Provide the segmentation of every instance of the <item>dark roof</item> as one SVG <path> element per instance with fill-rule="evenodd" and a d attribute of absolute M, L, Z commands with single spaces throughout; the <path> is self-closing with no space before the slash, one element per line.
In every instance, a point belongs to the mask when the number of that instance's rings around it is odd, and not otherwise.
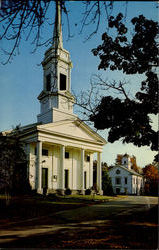
<path fill-rule="evenodd" d="M 124 157 L 128 157 L 130 156 L 126 153 L 122 156 Z"/>

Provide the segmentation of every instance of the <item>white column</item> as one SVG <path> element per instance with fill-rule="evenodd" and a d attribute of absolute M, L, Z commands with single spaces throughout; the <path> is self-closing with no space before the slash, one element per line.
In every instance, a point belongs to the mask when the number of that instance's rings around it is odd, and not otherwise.
<path fill-rule="evenodd" d="M 49 163 L 48 170 L 48 189 L 52 189 L 52 150 L 51 152 L 52 148 L 51 146 L 49 149 L 49 154 L 48 165 Z"/>
<path fill-rule="evenodd" d="M 99 193 L 102 194 L 102 177 L 101 162 L 101 154 L 99 151 L 97 154 L 97 186 L 99 189 Z"/>
<path fill-rule="evenodd" d="M 133 175 L 131 175 L 131 194 L 135 193 L 133 191 L 133 184 L 134 186 L 133 182 L 134 180 L 133 179 Z"/>
<path fill-rule="evenodd" d="M 63 145 L 61 145 L 60 152 L 60 157 L 61 165 L 60 163 L 61 167 L 61 177 L 60 180 L 61 178 L 60 189 L 63 190 L 64 190 L 64 167 L 65 153 L 65 146 Z"/>
<path fill-rule="evenodd" d="M 52 145 L 51 150 L 51 164 L 52 162 L 51 167 L 51 189 L 54 189 L 53 184 L 54 168 L 54 148 Z"/>
<path fill-rule="evenodd" d="M 72 153 L 71 164 L 72 162 L 71 171 L 71 175 L 72 187 L 72 191 L 74 188 L 75 183 L 74 185 L 74 183 L 76 179 L 75 177 L 74 179 L 74 171 L 75 173 L 74 169 L 75 165 L 74 167 L 74 151 L 72 148 Z"/>
<path fill-rule="evenodd" d="M 37 143 L 37 158 L 36 173 L 36 185 L 37 191 L 38 193 L 42 193 L 42 187 L 41 183 L 42 177 L 42 171 L 41 167 L 42 163 L 42 143 L 43 142 L 39 141 Z"/>
<path fill-rule="evenodd" d="M 93 185 L 93 155 L 91 152 L 90 157 L 89 170 L 89 187 L 90 189 Z"/>
<path fill-rule="evenodd" d="M 81 193 L 84 194 L 84 157 L 85 153 L 84 149 L 81 149 L 81 179 L 80 177 L 81 181 L 81 186 L 80 184 L 81 189 Z"/>
<path fill-rule="evenodd" d="M 26 148 L 27 162 L 27 177 L 29 181 L 30 178 L 30 145 L 31 144 L 27 143 L 25 148 Z"/>

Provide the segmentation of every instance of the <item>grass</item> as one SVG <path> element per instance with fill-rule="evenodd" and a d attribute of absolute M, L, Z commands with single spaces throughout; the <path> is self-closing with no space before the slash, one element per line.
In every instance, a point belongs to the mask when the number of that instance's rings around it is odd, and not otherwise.
<path fill-rule="evenodd" d="M 94 195 L 68 195 L 70 196 L 65 196 L 64 199 L 71 199 L 69 200 L 74 199 L 80 200 L 91 201 L 107 201 L 111 199 L 113 199 L 116 197 L 114 196 L 110 196 Z"/>
<path fill-rule="evenodd" d="M 52 213 L 56 213 L 56 212 L 75 208 L 85 206 L 89 204 L 93 204 L 97 202 L 101 202 L 110 200 L 116 198 L 111 196 L 89 195 L 77 195 L 59 196 L 53 195 L 45 196 L 37 194 L 35 195 L 13 196 L 8 197 L 4 195 L 0 195 L 0 220 L 6 219 L 13 220 L 17 220 L 34 218 L 48 214 Z"/>
<path fill-rule="evenodd" d="M 118 198 L 119 196 L 112 196 L 90 195 L 71 195 L 59 196 L 54 194 L 46 196 L 45 196 L 38 194 L 34 194 L 34 195 L 12 196 L 8 197 L 4 195 L 0 195 L 0 222 L 1 222 L 6 219 L 9 221 L 18 221 L 28 219 L 37 218 L 40 216 L 44 216 L 47 214 L 53 214 L 60 211 L 72 209 L 86 206 L 90 204 L 101 203 L 99 202 L 104 202 Z"/>
<path fill-rule="evenodd" d="M 34 218 L 48 214 L 56 213 L 56 212 L 80 207 L 97 202 L 107 201 L 111 199 L 114 199 L 114 197 L 95 195 L 79 195 L 59 196 L 53 195 L 45 196 L 37 194 L 35 195 L 12 196 L 8 197 L 4 195 L 0 195 L 0 219 L 1 221 L 5 219 L 12 221 L 24 219 L 27 219 Z"/>
<path fill-rule="evenodd" d="M 63 201 L 59 199 L 54 201 L 42 196 L 38 195 L 36 196 L 22 196 L 18 197 L 18 196 L 10 198 L 9 202 L 5 200 L 5 197 L 3 196 L 0 197 L 0 220 L 2 220 L 7 219 L 11 221 L 25 219 L 29 219 L 34 218 L 48 214 L 55 213 L 58 211 L 74 208 L 78 207 L 83 205 L 84 204 L 71 203 L 67 201 L 68 202 L 63 202 Z"/>

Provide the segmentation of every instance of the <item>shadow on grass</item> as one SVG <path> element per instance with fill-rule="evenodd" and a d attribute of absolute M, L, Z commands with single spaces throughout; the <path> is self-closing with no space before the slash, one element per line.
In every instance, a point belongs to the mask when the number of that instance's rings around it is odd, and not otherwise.
<path fill-rule="evenodd" d="M 35 196 L 31 196 L 11 197 L 8 203 L 4 198 L 0 198 L 0 221 L 4 221 L 5 219 L 8 221 L 19 221 L 27 219 L 33 219 L 42 216 L 46 216 L 46 215 L 69 209 L 74 209 L 74 208 L 83 206 L 88 203 L 86 202 L 79 201 L 77 202 L 73 201 L 69 200 L 69 201 L 62 198 L 56 196 L 46 197 L 42 195 L 33 195 Z"/>
<path fill-rule="evenodd" d="M 35 223 L 28 229 L 32 230 L 21 233 L 20 229 L 15 232 L 8 234 L 8 236 L 4 235 L 4 237 L 0 238 L 0 246 L 7 248 L 11 247 L 18 248 L 38 248 L 79 249 L 116 249 L 114 248 L 123 249 L 157 249 L 157 218 L 158 216 L 157 205 L 149 210 L 142 212 L 134 212 L 131 216 L 125 215 L 118 215 L 108 220 L 98 221 L 97 220 L 93 221 L 73 223 L 69 223 L 61 225 L 49 225 L 46 220 L 44 225 L 44 221 L 36 227 Z M 6 242 L 2 243 L 4 239 Z"/>

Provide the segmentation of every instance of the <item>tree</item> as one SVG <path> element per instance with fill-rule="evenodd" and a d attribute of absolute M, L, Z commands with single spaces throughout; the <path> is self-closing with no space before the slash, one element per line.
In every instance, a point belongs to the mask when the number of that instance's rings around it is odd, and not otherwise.
<path fill-rule="evenodd" d="M 103 172 L 102 170 L 102 186 L 103 194 L 106 195 L 113 195 L 113 190 L 111 180 L 110 176 L 109 178 L 108 170 L 104 170 Z"/>
<path fill-rule="evenodd" d="M 106 195 L 111 195 L 113 194 L 112 183 L 111 185 L 111 180 L 108 174 L 108 170 L 109 168 L 107 163 L 106 162 L 102 162 L 101 164 L 102 172 L 102 186 L 103 194 Z M 94 160 L 93 163 L 93 189 L 98 193 L 99 189 L 98 191 L 99 187 L 97 185 L 97 160 Z"/>
<path fill-rule="evenodd" d="M 134 33 L 131 41 L 129 41 L 128 28 L 122 23 L 123 16 L 120 12 L 115 19 L 112 15 L 109 20 L 109 28 L 111 29 L 115 28 L 116 32 L 115 37 L 110 37 L 107 32 L 102 35 L 103 43 L 96 48 L 92 50 L 93 54 L 99 57 L 100 63 L 97 69 L 122 71 L 125 74 L 130 76 L 136 74 L 143 75 L 143 79 L 141 82 L 140 90 L 136 94 L 134 98 L 130 98 L 126 91 L 123 81 L 106 82 L 99 77 L 98 78 L 98 86 L 102 87 L 106 90 L 112 89 L 117 91 L 118 97 L 110 96 L 103 96 L 97 105 L 89 115 L 90 121 L 94 123 L 95 128 L 100 129 L 109 129 L 108 141 L 112 143 L 120 139 L 124 142 L 128 143 L 132 143 L 137 146 L 150 146 L 151 150 L 157 151 L 158 147 L 158 132 L 152 129 L 150 115 L 156 115 L 158 111 L 158 79 L 155 70 L 158 63 L 158 51 L 156 39 L 158 34 L 158 23 L 152 20 L 148 20 L 142 14 L 138 17 L 134 17 L 131 21 L 134 28 Z M 119 94 L 122 94 L 122 98 L 119 99 Z M 87 111 L 88 109 L 88 102 L 87 104 Z"/>
<path fill-rule="evenodd" d="M 131 166 L 131 168 L 135 171 L 139 173 L 140 171 L 140 169 L 137 165 L 136 161 L 136 157 L 133 155 L 134 156 L 130 156 Z M 118 154 L 116 160 L 116 164 L 118 165 L 122 165 L 122 159 L 124 155 L 120 154 Z"/>
<path fill-rule="evenodd" d="M 148 164 L 150 165 L 146 165 L 143 169 L 143 172 L 145 180 L 145 194 L 150 195 L 158 195 L 158 191 L 159 191 L 158 189 L 159 175 L 157 166 L 156 166 L 152 164 Z"/>
<path fill-rule="evenodd" d="M 6 134 L 5 135 L 3 131 L 0 135 L 0 191 L 4 193 L 21 193 L 27 191 L 25 190 L 29 188 L 29 185 L 27 175 L 27 160 L 26 155 L 23 148 L 23 144 L 20 142 L 19 137 L 19 127 L 18 127 L 12 131 L 14 131 L 14 132 Z"/>
<path fill-rule="evenodd" d="M 19 48 L 22 40 L 30 41 L 33 46 L 33 52 L 40 46 L 52 44 L 53 40 L 53 35 L 47 38 L 46 37 L 46 32 L 43 32 L 44 29 L 47 29 L 54 24 L 55 17 L 54 16 L 54 11 L 55 7 L 54 2 L 57 4 L 59 2 L 62 10 L 66 16 L 67 27 L 68 33 L 68 39 L 72 36 L 71 33 L 69 21 L 69 5 L 71 1 L 59 0 L 53 0 L 55 1 L 47 0 L 29 0 L 19 0 L 15 1 L 11 0 L 2 0 L 0 14 L 1 33 L 0 40 L 4 40 L 5 44 L 9 42 L 11 46 L 8 50 L 1 48 L 4 53 L 7 57 L 6 63 L 10 62 L 13 56 L 19 53 Z M 101 13 L 105 11 L 105 15 L 109 18 L 113 8 L 114 1 L 92 1 L 88 0 L 82 2 L 84 9 L 82 12 L 82 19 L 80 27 L 80 32 L 82 32 L 85 27 L 92 24 L 94 28 L 91 32 L 87 32 L 87 39 L 88 39 L 97 33 L 101 20 Z M 52 9 L 50 17 L 48 14 L 50 9 Z M 77 25 L 77 20 L 74 20 L 75 27 Z"/>

